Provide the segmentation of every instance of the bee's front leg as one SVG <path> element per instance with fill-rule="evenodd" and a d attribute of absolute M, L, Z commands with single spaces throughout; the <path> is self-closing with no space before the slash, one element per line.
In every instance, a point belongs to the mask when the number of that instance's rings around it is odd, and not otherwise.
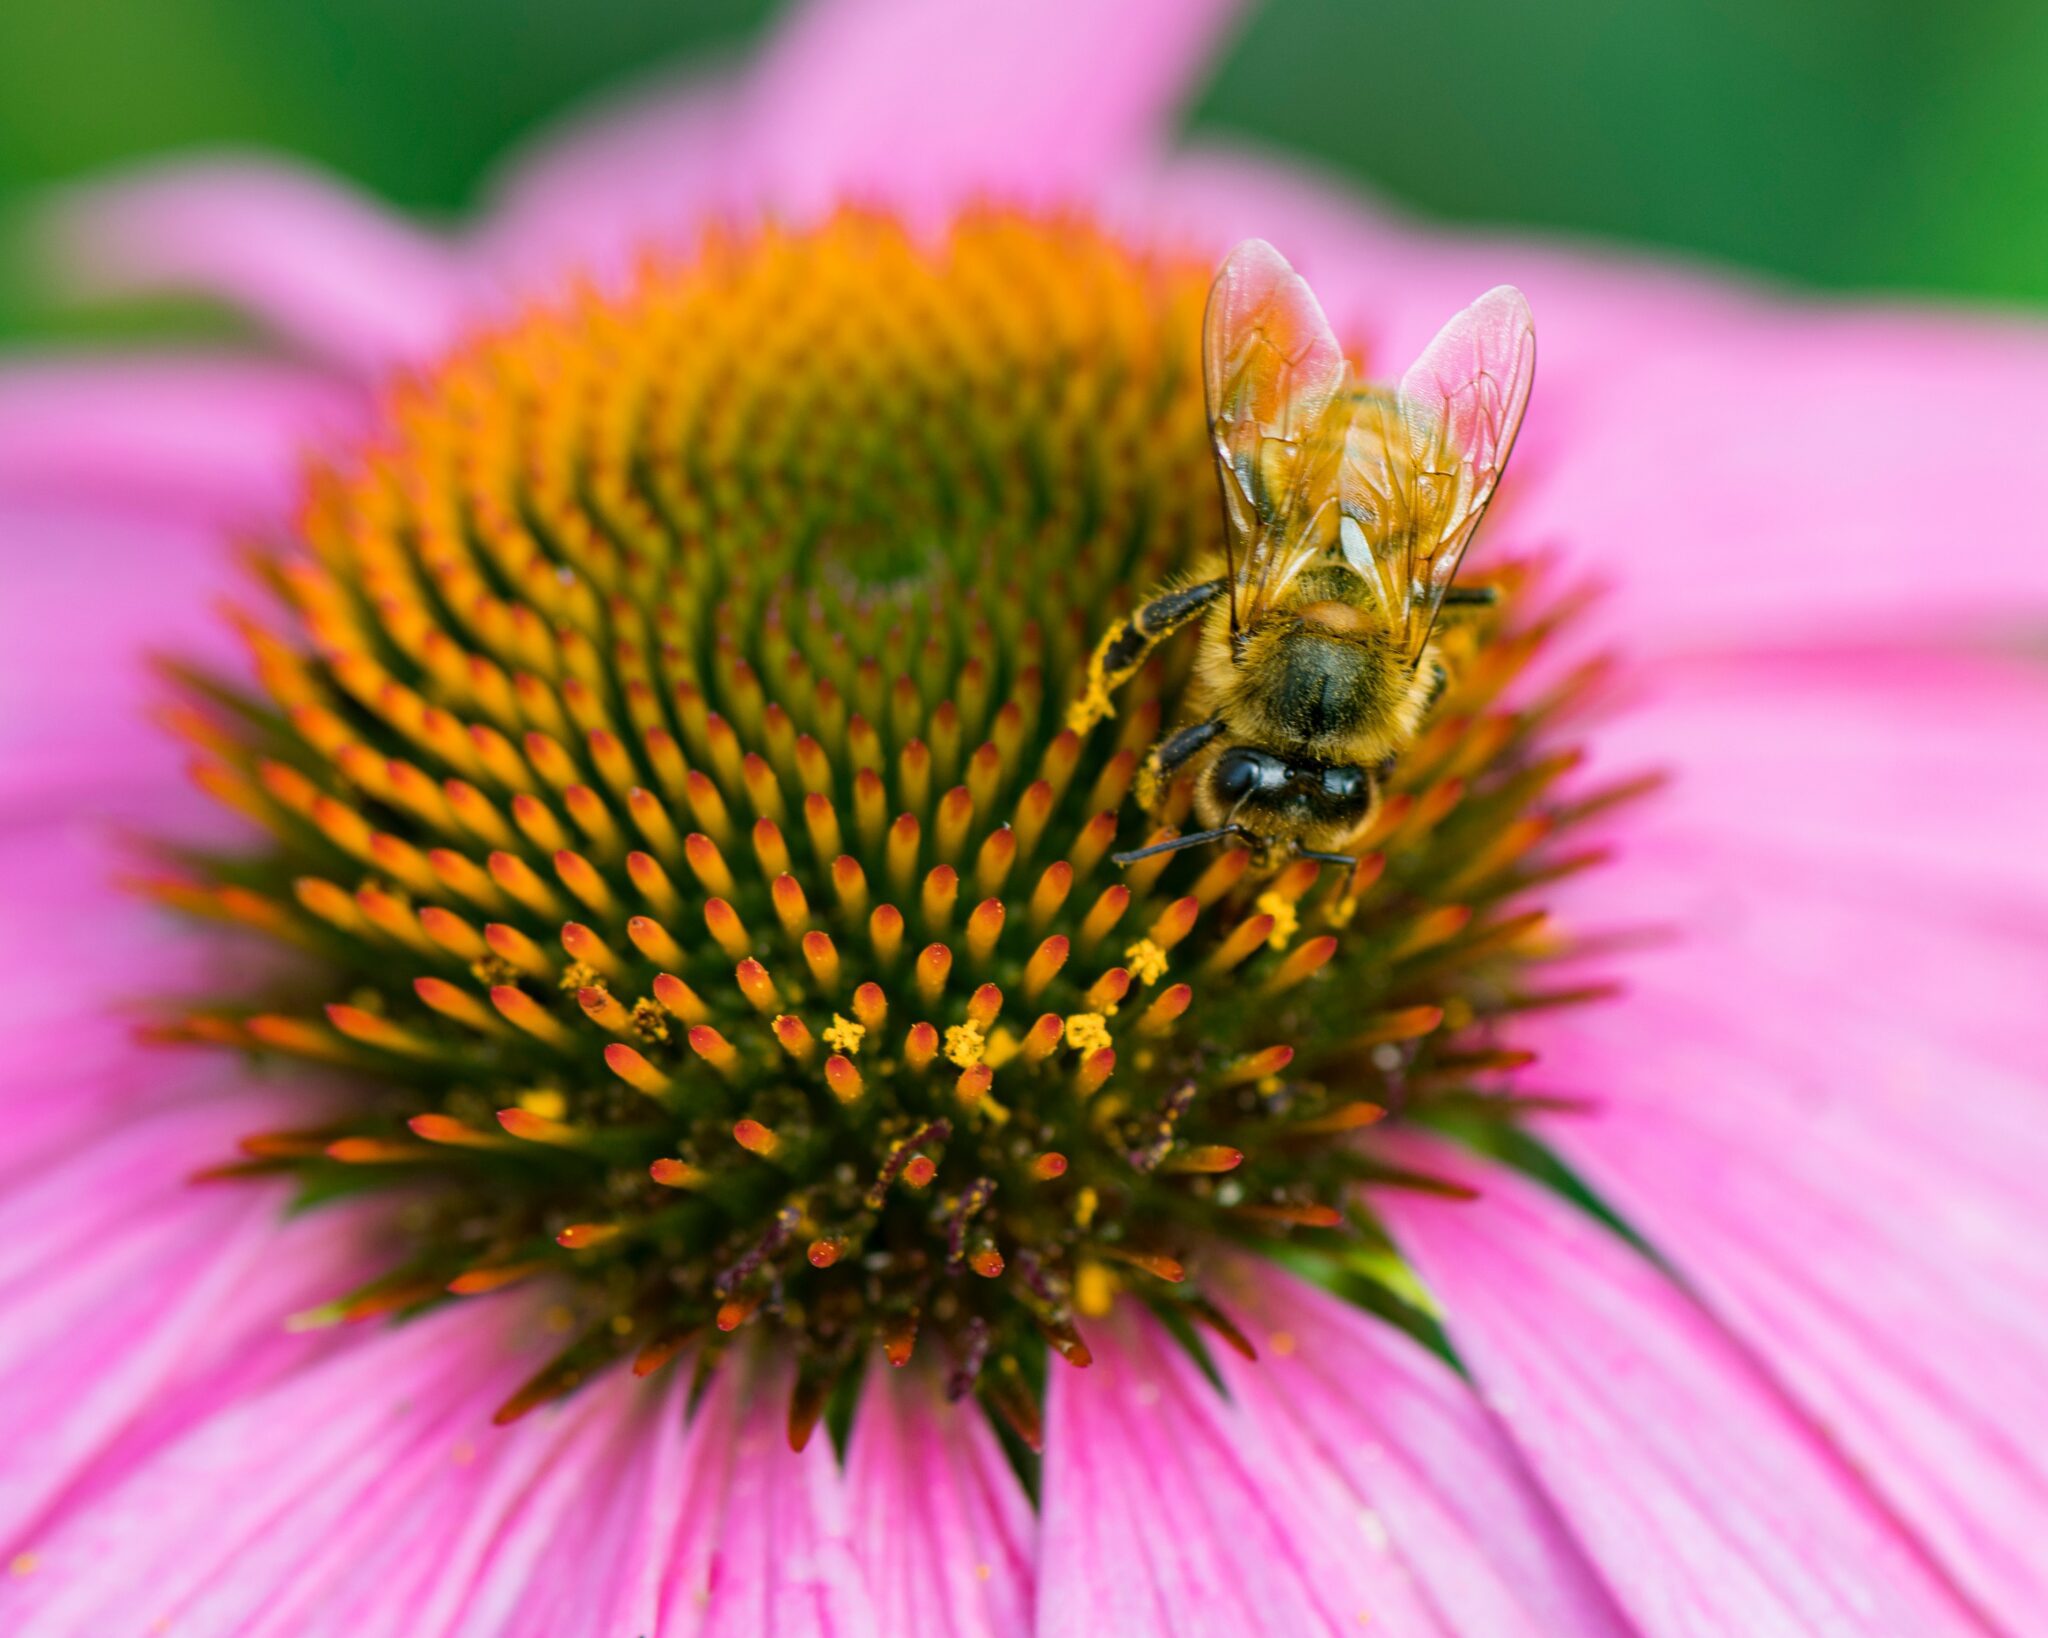
<path fill-rule="evenodd" d="M 1212 719 L 1182 728 L 1155 743 L 1146 756 L 1137 775 L 1136 793 L 1139 803 L 1148 813 L 1155 812 L 1174 773 L 1199 751 L 1212 742 L 1224 730 L 1221 719 Z"/>
<path fill-rule="evenodd" d="M 1205 610 L 1227 588 L 1227 580 L 1220 578 L 1159 593 L 1105 633 L 1090 658 L 1082 693 L 1069 709 L 1067 726 L 1081 733 L 1115 712 L 1110 694 L 1133 676 L 1156 645 Z"/>

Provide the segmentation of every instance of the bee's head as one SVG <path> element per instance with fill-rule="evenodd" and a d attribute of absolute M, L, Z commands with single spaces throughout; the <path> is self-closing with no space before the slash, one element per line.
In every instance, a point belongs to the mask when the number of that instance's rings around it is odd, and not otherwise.
<path fill-rule="evenodd" d="M 1208 767 L 1202 810 L 1216 822 L 1236 822 L 1257 835 L 1294 838 L 1311 847 L 1326 847 L 1353 833 L 1373 808 L 1376 787 L 1371 773 L 1358 766 L 1289 759 L 1274 752 L 1241 743 L 1225 751 Z"/>

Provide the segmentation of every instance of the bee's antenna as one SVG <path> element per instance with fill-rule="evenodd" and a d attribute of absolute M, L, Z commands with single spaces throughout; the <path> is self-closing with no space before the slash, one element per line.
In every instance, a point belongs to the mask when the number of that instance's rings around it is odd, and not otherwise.
<path fill-rule="evenodd" d="M 1171 838 L 1133 851 L 1111 855 L 1112 862 L 1122 867 L 1152 856 L 1175 852 L 1220 840 L 1227 837 L 1246 834 L 1241 825 L 1232 824 Z"/>

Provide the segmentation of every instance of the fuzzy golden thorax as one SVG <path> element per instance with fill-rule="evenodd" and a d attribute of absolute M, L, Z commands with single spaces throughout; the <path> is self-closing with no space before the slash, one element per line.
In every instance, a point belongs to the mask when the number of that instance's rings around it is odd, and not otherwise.
<path fill-rule="evenodd" d="M 1293 759 L 1370 768 L 1409 745 L 1418 731 L 1436 681 L 1434 645 L 1412 669 L 1400 651 L 1398 635 L 1375 622 L 1365 608 L 1365 585 L 1349 567 L 1330 562 L 1303 570 L 1253 626 L 1233 639 L 1228 608 L 1220 602 L 1207 616 L 1189 702 L 1195 717 L 1221 717 L 1229 737 Z"/>

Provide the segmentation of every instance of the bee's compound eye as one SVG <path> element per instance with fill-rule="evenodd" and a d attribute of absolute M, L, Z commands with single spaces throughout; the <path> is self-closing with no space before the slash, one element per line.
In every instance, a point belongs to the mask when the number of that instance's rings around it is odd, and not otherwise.
<path fill-rule="evenodd" d="M 1287 768 L 1279 758 L 1252 748 L 1239 746 L 1225 753 L 1218 761 L 1213 776 L 1215 793 L 1224 802 L 1236 802 L 1262 789 L 1274 788 L 1286 782 Z"/>
<path fill-rule="evenodd" d="M 1322 780 L 1324 790 L 1332 797 L 1349 801 L 1364 797 L 1368 790 L 1368 777 L 1363 769 L 1353 766 L 1334 766 L 1324 769 Z"/>

